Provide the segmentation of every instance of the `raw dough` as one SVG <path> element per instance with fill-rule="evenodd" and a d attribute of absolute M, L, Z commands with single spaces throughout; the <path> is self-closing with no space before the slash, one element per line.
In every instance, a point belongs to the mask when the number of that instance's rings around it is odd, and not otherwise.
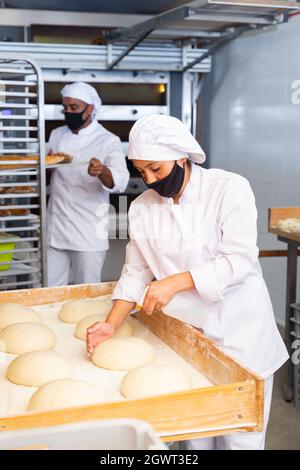
<path fill-rule="evenodd" d="M 277 227 L 282 230 L 285 231 L 293 233 L 300 233 L 300 219 L 296 218 L 289 218 L 285 219 L 282 219 L 277 222 Z"/>
<path fill-rule="evenodd" d="M 70 407 L 89 404 L 99 402 L 100 400 L 99 394 L 96 388 L 84 381 L 72 379 L 62 379 L 49 382 L 38 389 L 32 396 L 29 403 L 28 408 L 29 411 Z"/>
<path fill-rule="evenodd" d="M 76 325 L 75 332 L 75 336 L 79 339 L 86 340 L 87 329 L 95 323 L 100 321 L 102 322 L 106 320 L 106 314 L 94 314 L 84 318 Z M 124 322 L 115 333 L 113 336 L 117 338 L 122 337 L 129 337 L 133 335 L 133 328 L 129 322 Z"/>
<path fill-rule="evenodd" d="M 22 354 L 33 351 L 46 350 L 50 350 L 55 346 L 56 338 L 53 332 L 49 328 L 42 324 L 38 323 L 27 322 L 25 323 L 18 323 L 7 327 L 0 332 L 0 351 L 15 354 Z"/>
<path fill-rule="evenodd" d="M 132 338 L 111 338 L 102 342 L 96 347 L 92 357 L 92 362 L 96 365 L 103 368 L 111 370 L 130 370 L 143 365 L 154 363 L 155 355 L 153 347 L 142 339 L 130 337 Z"/>
<path fill-rule="evenodd" d="M 132 399 L 137 399 L 157 395 L 177 392 L 191 389 L 192 385 L 191 379 L 183 371 L 177 367 L 173 366 L 158 364 L 152 364 L 140 367 L 139 367 L 127 373 L 124 377 L 121 383 L 120 390 L 124 397 Z"/>
<path fill-rule="evenodd" d="M 14 303 L 0 303 L 0 330 L 10 325 L 23 322 L 40 322 L 41 318 L 37 312 L 29 307 L 20 304 Z"/>
<path fill-rule="evenodd" d="M 75 372 L 73 367 L 66 359 L 55 352 L 51 351 L 35 351 L 33 352 L 26 353 L 19 356 L 11 362 L 7 370 L 6 377 L 12 382 L 16 384 L 28 386 L 38 387 L 54 380 L 72 378 Z"/>
<path fill-rule="evenodd" d="M 98 300 L 82 299 L 70 301 L 64 304 L 61 309 L 59 313 L 59 319 L 64 322 L 69 323 L 77 323 L 87 316 L 94 314 L 98 314 L 107 315 L 110 311 L 112 304 L 110 297 L 102 300 Z"/>

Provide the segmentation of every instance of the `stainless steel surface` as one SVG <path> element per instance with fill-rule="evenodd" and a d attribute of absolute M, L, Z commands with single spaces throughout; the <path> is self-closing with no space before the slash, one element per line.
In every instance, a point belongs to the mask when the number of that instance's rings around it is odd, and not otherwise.
<path fill-rule="evenodd" d="M 180 28 L 185 30 L 189 34 L 191 38 L 200 30 L 207 31 L 219 31 L 229 27 L 234 27 L 238 24 L 271 25 L 281 23 L 285 21 L 283 13 L 295 10 L 300 10 L 300 6 L 298 2 L 279 1 L 243 0 L 193 0 L 182 5 L 159 14 L 149 19 L 139 22 L 132 26 L 123 27 L 108 35 L 108 39 L 112 41 L 125 40 L 131 40 L 150 29 L 156 30 L 169 31 Z"/>
<path fill-rule="evenodd" d="M 30 58 L 1 51 L 0 62 L 0 152 L 8 156 L 13 154 L 24 156 L 21 160 L 15 161 L 16 166 L 23 163 L 32 164 L 32 168 L 1 169 L 6 164 L 12 164 L 11 159 L 0 161 L 0 188 L 7 188 L 27 186 L 34 188 L 30 193 L 0 193 L 0 210 L 30 210 L 38 213 L 0 216 L 0 248 L 11 248 L 3 246 L 7 243 L 15 243 L 14 249 L 0 249 L 0 266 L 10 266 L 7 270 L 0 271 L 0 289 L 17 288 L 23 286 L 35 286 L 46 285 L 45 234 L 45 214 L 46 210 L 45 175 L 44 98 L 43 82 L 41 70 L 37 64 Z M 25 154 L 35 154 L 40 155 L 38 161 L 33 160 Z M 1 255 L 12 255 L 12 259 L 8 261 L 1 259 Z M 3 237 L 7 232 L 7 238 Z"/>
<path fill-rule="evenodd" d="M 127 49 L 128 44 L 110 44 L 101 46 L 89 45 L 72 45 L 33 43 L 15 43 L 1 42 L 0 47 L 3 52 L 25 54 L 35 60 L 44 71 L 46 69 L 55 70 L 55 69 L 74 72 L 78 79 L 78 74 L 85 71 L 90 71 L 90 79 L 95 72 L 104 70 Z M 153 41 L 145 41 L 138 46 L 115 67 L 116 70 L 129 71 L 155 71 L 164 72 L 181 70 L 183 65 L 182 60 L 182 48 L 175 45 L 173 41 L 167 41 L 159 42 Z M 185 52 L 188 61 L 194 60 L 206 50 L 188 45 Z M 194 67 L 191 71 L 205 73 L 210 71 L 211 65 L 210 57 L 203 62 Z M 65 82 L 71 78 L 65 77 Z M 133 72 L 128 72 L 131 77 Z M 113 70 L 110 77 L 113 77 Z"/>

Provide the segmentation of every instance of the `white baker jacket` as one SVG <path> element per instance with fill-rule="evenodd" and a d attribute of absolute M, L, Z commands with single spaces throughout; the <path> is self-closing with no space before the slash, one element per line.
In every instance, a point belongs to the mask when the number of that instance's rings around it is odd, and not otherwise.
<path fill-rule="evenodd" d="M 50 190 L 50 198 L 47 211 L 47 244 L 58 249 L 93 252 L 108 250 L 108 224 L 109 192 L 123 192 L 127 186 L 129 177 L 124 154 L 122 150 L 120 139 L 94 120 L 90 125 L 75 134 L 66 126 L 59 127 L 51 132 L 48 146 L 53 153 L 62 152 L 72 155 L 75 161 L 87 163 L 79 166 L 66 165 L 54 169 L 51 179 Z M 88 163 L 92 157 L 99 159 L 102 163 L 110 169 L 114 182 L 114 187 L 110 189 L 103 185 L 99 178 L 88 175 Z"/>
<path fill-rule="evenodd" d="M 138 197 L 131 205 L 129 216 L 131 240 L 127 246 L 126 259 L 120 279 L 113 292 L 113 299 L 120 299 L 138 302 L 142 296 L 147 283 L 154 279 L 160 280 L 174 274 L 189 271 L 193 279 L 196 289 L 177 294 L 173 298 L 163 310 L 168 314 L 201 329 L 223 349 L 266 379 L 288 359 L 288 354 L 277 328 L 271 303 L 258 259 L 257 236 L 257 214 L 254 197 L 248 181 L 239 175 L 216 169 L 205 169 L 192 163 L 191 177 L 177 205 L 173 203 L 173 199 L 161 197 L 153 190 L 148 190 Z"/>

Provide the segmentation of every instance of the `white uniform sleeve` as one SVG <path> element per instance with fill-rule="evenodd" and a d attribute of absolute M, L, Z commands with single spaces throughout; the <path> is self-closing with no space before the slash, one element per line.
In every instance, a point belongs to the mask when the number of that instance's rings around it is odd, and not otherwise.
<path fill-rule="evenodd" d="M 257 236 L 257 214 L 254 196 L 250 186 L 246 179 L 242 178 L 230 185 L 224 195 L 221 212 L 221 242 L 219 246 L 219 253 L 216 258 L 205 262 L 201 265 L 191 269 L 190 273 L 192 277 L 196 288 L 201 297 L 210 301 L 218 301 L 223 299 L 223 293 L 225 289 L 242 283 L 252 270 L 258 259 Z"/>
<path fill-rule="evenodd" d="M 104 148 L 104 152 L 105 156 L 103 163 L 106 166 L 110 169 L 114 183 L 113 188 L 109 188 L 102 184 L 104 190 L 113 193 L 124 192 L 128 184 L 129 178 L 129 173 L 127 169 L 125 157 L 124 152 L 123 152 L 120 139 L 116 136 L 107 142 Z"/>
<path fill-rule="evenodd" d="M 145 261 L 139 249 L 136 245 L 134 241 L 130 241 L 126 247 L 126 260 L 122 270 L 121 276 L 112 294 L 112 300 L 120 299 L 132 302 L 138 302 L 143 294 L 147 283 L 153 280 L 153 275 Z"/>

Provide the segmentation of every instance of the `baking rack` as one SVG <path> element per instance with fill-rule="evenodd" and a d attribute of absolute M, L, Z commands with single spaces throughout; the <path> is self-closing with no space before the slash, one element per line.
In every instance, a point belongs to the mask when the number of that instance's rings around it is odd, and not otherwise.
<path fill-rule="evenodd" d="M 6 290 L 30 287 L 38 287 L 47 285 L 46 272 L 45 233 L 46 211 L 45 162 L 44 100 L 44 90 L 41 70 L 34 60 L 20 55 L 7 53 L 0 55 L 0 153 L 2 157 L 0 163 L 0 208 L 1 212 L 0 221 L 0 290 Z M 30 155 L 38 155 L 38 162 L 30 166 Z M 9 161 L 12 155 L 17 156 L 21 161 Z M 27 162 L 28 166 L 22 169 L 18 166 Z M 13 167 L 7 168 L 8 164 Z"/>

